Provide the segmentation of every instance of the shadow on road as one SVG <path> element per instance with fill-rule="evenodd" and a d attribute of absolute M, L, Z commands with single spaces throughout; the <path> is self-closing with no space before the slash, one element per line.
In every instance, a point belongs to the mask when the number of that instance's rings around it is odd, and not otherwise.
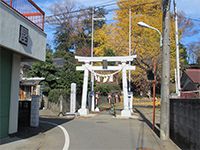
<path fill-rule="evenodd" d="M 136 107 L 135 109 L 137 113 L 139 113 L 142 118 L 147 124 L 151 129 L 153 129 L 153 125 L 150 120 L 147 119 L 144 114 L 140 112 Z M 158 128 L 154 128 L 154 131 L 159 138 L 160 136 L 160 130 Z M 158 126 L 159 126 L 159 125 L 158 124 Z"/>
<path fill-rule="evenodd" d="M 41 122 L 40 122 L 39 127 L 20 127 L 18 128 L 18 132 L 14 134 L 10 135 L 8 136 L 10 137 L 0 140 L 0 145 L 13 142 L 20 140 L 21 140 L 33 137 L 34 136 L 45 133 L 45 132 L 54 128 L 55 128 L 55 126 L 51 125 Z M 63 118 L 55 117 L 50 117 L 52 118 L 48 117 L 49 118 L 44 117 L 40 117 L 40 121 L 44 121 L 50 122 L 60 125 L 68 122 L 74 119 L 73 118 L 69 118 L 61 117 Z"/>

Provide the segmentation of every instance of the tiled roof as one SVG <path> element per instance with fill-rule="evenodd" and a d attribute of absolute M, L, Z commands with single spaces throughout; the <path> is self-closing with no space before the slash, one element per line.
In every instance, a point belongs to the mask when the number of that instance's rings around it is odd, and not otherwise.
<path fill-rule="evenodd" d="M 186 69 L 185 73 L 187 74 L 194 83 L 200 83 L 200 69 Z"/>
<path fill-rule="evenodd" d="M 65 63 L 65 59 L 63 58 L 54 58 L 53 60 L 53 64 L 57 67 L 63 67 Z"/>

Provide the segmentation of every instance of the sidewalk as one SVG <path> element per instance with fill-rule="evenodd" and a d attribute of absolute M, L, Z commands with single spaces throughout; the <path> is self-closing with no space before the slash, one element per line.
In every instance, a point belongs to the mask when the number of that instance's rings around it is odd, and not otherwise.
<path fill-rule="evenodd" d="M 151 129 L 153 124 L 153 122 L 152 124 L 153 108 L 151 107 L 138 107 L 136 106 L 135 108 L 138 113 L 139 113 L 149 126 Z M 153 131 L 156 136 L 156 133 L 158 137 L 160 133 L 160 107 L 156 107 L 155 116 L 155 131 L 152 130 L 152 133 Z M 163 145 L 166 150 L 180 150 L 180 149 L 173 141 L 169 140 L 161 143 L 163 144 Z"/>

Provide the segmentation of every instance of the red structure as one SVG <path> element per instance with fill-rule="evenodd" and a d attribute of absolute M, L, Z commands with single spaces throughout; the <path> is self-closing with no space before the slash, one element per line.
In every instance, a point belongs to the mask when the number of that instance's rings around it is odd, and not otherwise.
<path fill-rule="evenodd" d="M 40 7 L 31 0 L 1 0 L 5 3 L 19 13 L 25 17 L 40 28 L 40 29 L 44 30 L 44 22 L 45 14 L 40 8 Z"/>

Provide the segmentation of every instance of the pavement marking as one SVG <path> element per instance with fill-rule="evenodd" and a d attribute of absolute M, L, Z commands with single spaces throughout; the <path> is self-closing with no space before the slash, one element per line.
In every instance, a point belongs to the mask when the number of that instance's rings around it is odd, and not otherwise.
<path fill-rule="evenodd" d="M 65 143 L 63 149 L 64 150 L 68 150 L 69 148 L 70 140 L 69 135 L 66 129 L 62 126 L 52 122 L 45 121 L 41 121 L 39 122 L 44 123 L 52 125 L 58 127 L 63 131 L 65 138 Z"/>

